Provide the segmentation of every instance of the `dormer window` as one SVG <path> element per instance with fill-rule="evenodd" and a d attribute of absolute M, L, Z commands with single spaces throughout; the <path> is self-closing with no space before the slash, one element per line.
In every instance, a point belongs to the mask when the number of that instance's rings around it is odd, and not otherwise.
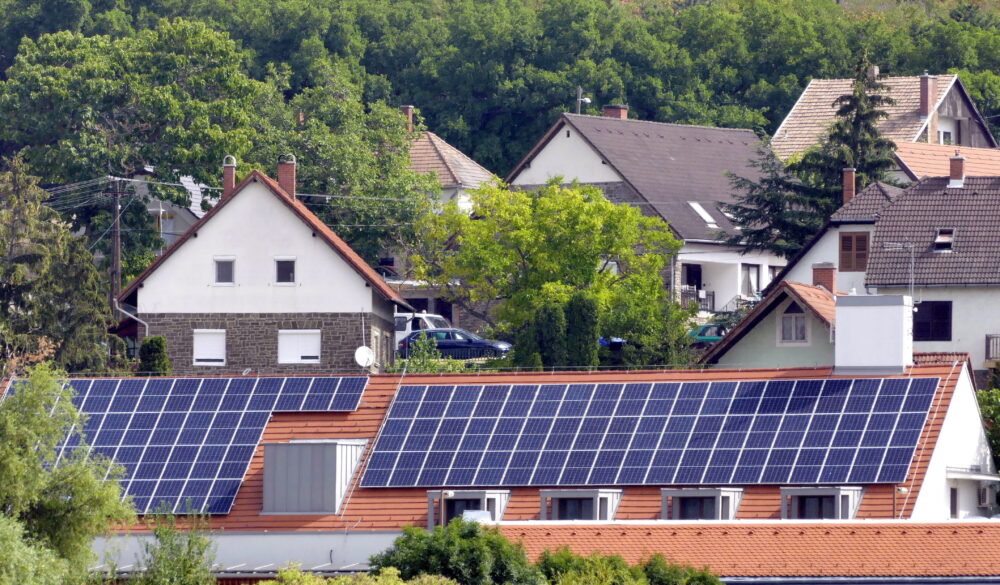
<path fill-rule="evenodd" d="M 951 228 L 939 228 L 934 242 L 934 252 L 952 252 L 954 243 L 955 234 L 955 230 Z"/>
<path fill-rule="evenodd" d="M 809 340 L 807 321 L 804 310 L 796 303 L 792 301 L 781 315 L 779 331 L 779 344 L 808 344 Z"/>

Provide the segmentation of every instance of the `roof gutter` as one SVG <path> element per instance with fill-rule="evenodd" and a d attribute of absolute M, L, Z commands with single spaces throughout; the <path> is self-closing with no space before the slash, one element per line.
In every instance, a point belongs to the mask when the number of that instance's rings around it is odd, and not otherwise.
<path fill-rule="evenodd" d="M 121 307 L 117 297 L 113 298 L 113 303 L 116 310 L 122 313 L 128 317 L 133 319 L 138 322 L 144 326 L 145 333 L 144 337 L 149 337 L 149 326 L 147 322 L 139 318 L 137 315 L 130 313 Z"/>
<path fill-rule="evenodd" d="M 894 585 L 947 584 L 972 583 L 988 585 L 1000 585 L 1000 575 L 987 577 L 975 576 L 881 576 L 859 577 L 732 577 L 725 576 L 719 578 L 727 584 L 782 585 L 802 585 L 818 583 L 844 585 L 872 585 L 881 584 Z"/>

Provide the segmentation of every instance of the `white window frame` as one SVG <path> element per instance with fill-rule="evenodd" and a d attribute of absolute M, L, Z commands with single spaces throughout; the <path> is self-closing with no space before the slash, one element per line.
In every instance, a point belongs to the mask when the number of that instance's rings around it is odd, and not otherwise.
<path fill-rule="evenodd" d="M 192 362 L 195 366 L 218 367 L 227 365 L 226 329 L 192 329 Z M 207 361 L 203 359 L 199 359 L 197 350 L 199 333 L 204 336 L 213 334 L 217 335 L 221 334 L 222 338 L 222 345 L 223 351 L 221 361 Z M 217 359 L 215 358 L 208 358 L 211 360 Z"/>
<path fill-rule="evenodd" d="M 661 489 L 661 518 L 665 520 L 680 520 L 680 506 L 676 504 L 680 498 L 715 498 L 715 515 L 714 520 L 734 520 L 743 494 L 743 488 L 665 488 Z"/>
<path fill-rule="evenodd" d="M 776 342 L 778 346 L 799 347 L 811 346 L 811 323 L 806 310 L 794 301 L 790 301 L 783 306 L 777 316 L 776 323 Z M 790 317 L 797 318 L 801 317 L 804 323 L 805 340 L 786 340 L 783 336 L 783 327 L 786 317 Z M 797 306 L 801 309 L 802 313 L 787 313 L 788 309 L 793 306 Z"/>
<path fill-rule="evenodd" d="M 274 286 L 284 286 L 293 287 L 298 285 L 298 275 L 297 256 L 275 256 L 273 265 L 274 269 L 275 280 L 273 282 Z M 291 261 L 295 263 L 293 270 L 293 280 L 290 282 L 279 282 L 277 279 L 277 265 L 279 261 Z"/>
<path fill-rule="evenodd" d="M 580 520 L 587 522 L 614 520 L 623 490 L 617 489 L 582 489 L 578 490 L 566 489 L 554 489 L 550 490 L 540 490 L 540 520 L 549 520 L 549 509 L 551 504 L 551 520 L 558 520 L 558 499 L 581 499 L 592 498 L 595 518 Z M 606 518 L 601 518 L 601 501 L 605 502 L 606 512 Z"/>
<path fill-rule="evenodd" d="M 832 486 L 828 487 L 780 487 L 781 497 L 781 510 L 783 519 L 798 519 L 798 497 L 807 496 L 834 496 L 834 502 L 835 518 L 829 519 L 808 519 L 812 521 L 832 521 L 851 520 L 855 518 L 864 491 L 862 487 L 856 486 Z"/>
<path fill-rule="evenodd" d="M 322 330 L 316 329 L 278 329 L 278 364 L 317 364 L 321 363 L 322 355 Z M 315 359 L 307 359 L 302 354 L 300 339 L 306 336 L 315 336 L 318 345 Z M 298 358 L 293 358 L 283 359 L 282 344 L 283 338 L 288 343 L 292 343 L 292 338 L 296 338 L 294 342 L 297 348 L 294 353 L 298 354 Z"/>
<path fill-rule="evenodd" d="M 501 521 L 510 498 L 510 490 L 432 490 L 427 492 L 428 510 L 428 531 L 440 524 L 445 514 L 445 501 L 452 499 L 467 499 L 480 501 L 480 510 L 491 512 L 491 521 L 496 522 Z"/>
<path fill-rule="evenodd" d="M 236 256 L 222 256 L 218 255 L 213 257 L 212 270 L 213 270 L 212 279 L 212 285 L 222 287 L 234 287 L 236 282 L 235 265 Z M 232 275 L 232 282 L 220 282 L 217 280 L 218 276 L 218 263 L 221 262 L 232 262 L 233 266 Z"/>

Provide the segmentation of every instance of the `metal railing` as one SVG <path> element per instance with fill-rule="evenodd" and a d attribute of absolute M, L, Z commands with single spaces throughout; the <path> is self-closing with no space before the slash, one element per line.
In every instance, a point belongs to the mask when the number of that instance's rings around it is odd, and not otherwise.
<path fill-rule="evenodd" d="M 703 289 L 698 289 L 690 285 L 682 285 L 680 293 L 681 295 L 681 304 L 687 306 L 693 303 L 697 304 L 699 310 L 711 312 L 715 312 L 715 292 Z"/>
<path fill-rule="evenodd" d="M 986 345 L 985 360 L 996 360 L 1000 359 L 1000 334 L 986 334 Z"/>

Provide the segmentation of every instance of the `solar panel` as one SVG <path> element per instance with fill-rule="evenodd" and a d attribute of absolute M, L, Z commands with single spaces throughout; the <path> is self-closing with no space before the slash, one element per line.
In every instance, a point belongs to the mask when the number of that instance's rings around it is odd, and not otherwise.
<path fill-rule="evenodd" d="M 896 483 L 904 481 L 939 382 L 938 378 L 861 378 L 857 379 L 696 382 L 679 383 L 474 386 L 404 386 L 399 389 L 377 439 L 361 483 L 365 487 L 441 487 L 656 485 L 806 484 L 837 483 Z"/>
<path fill-rule="evenodd" d="M 73 401 L 88 418 L 82 429 L 91 453 L 104 455 L 124 466 L 125 475 L 121 480 L 124 496 L 131 496 L 138 514 L 159 512 L 224 514 L 228 513 L 272 412 L 356 411 L 368 377 L 241 377 L 231 378 L 72 379 L 70 383 L 75 391 Z M 69 439 L 60 444 L 57 464 L 80 448 L 75 440 Z"/>

